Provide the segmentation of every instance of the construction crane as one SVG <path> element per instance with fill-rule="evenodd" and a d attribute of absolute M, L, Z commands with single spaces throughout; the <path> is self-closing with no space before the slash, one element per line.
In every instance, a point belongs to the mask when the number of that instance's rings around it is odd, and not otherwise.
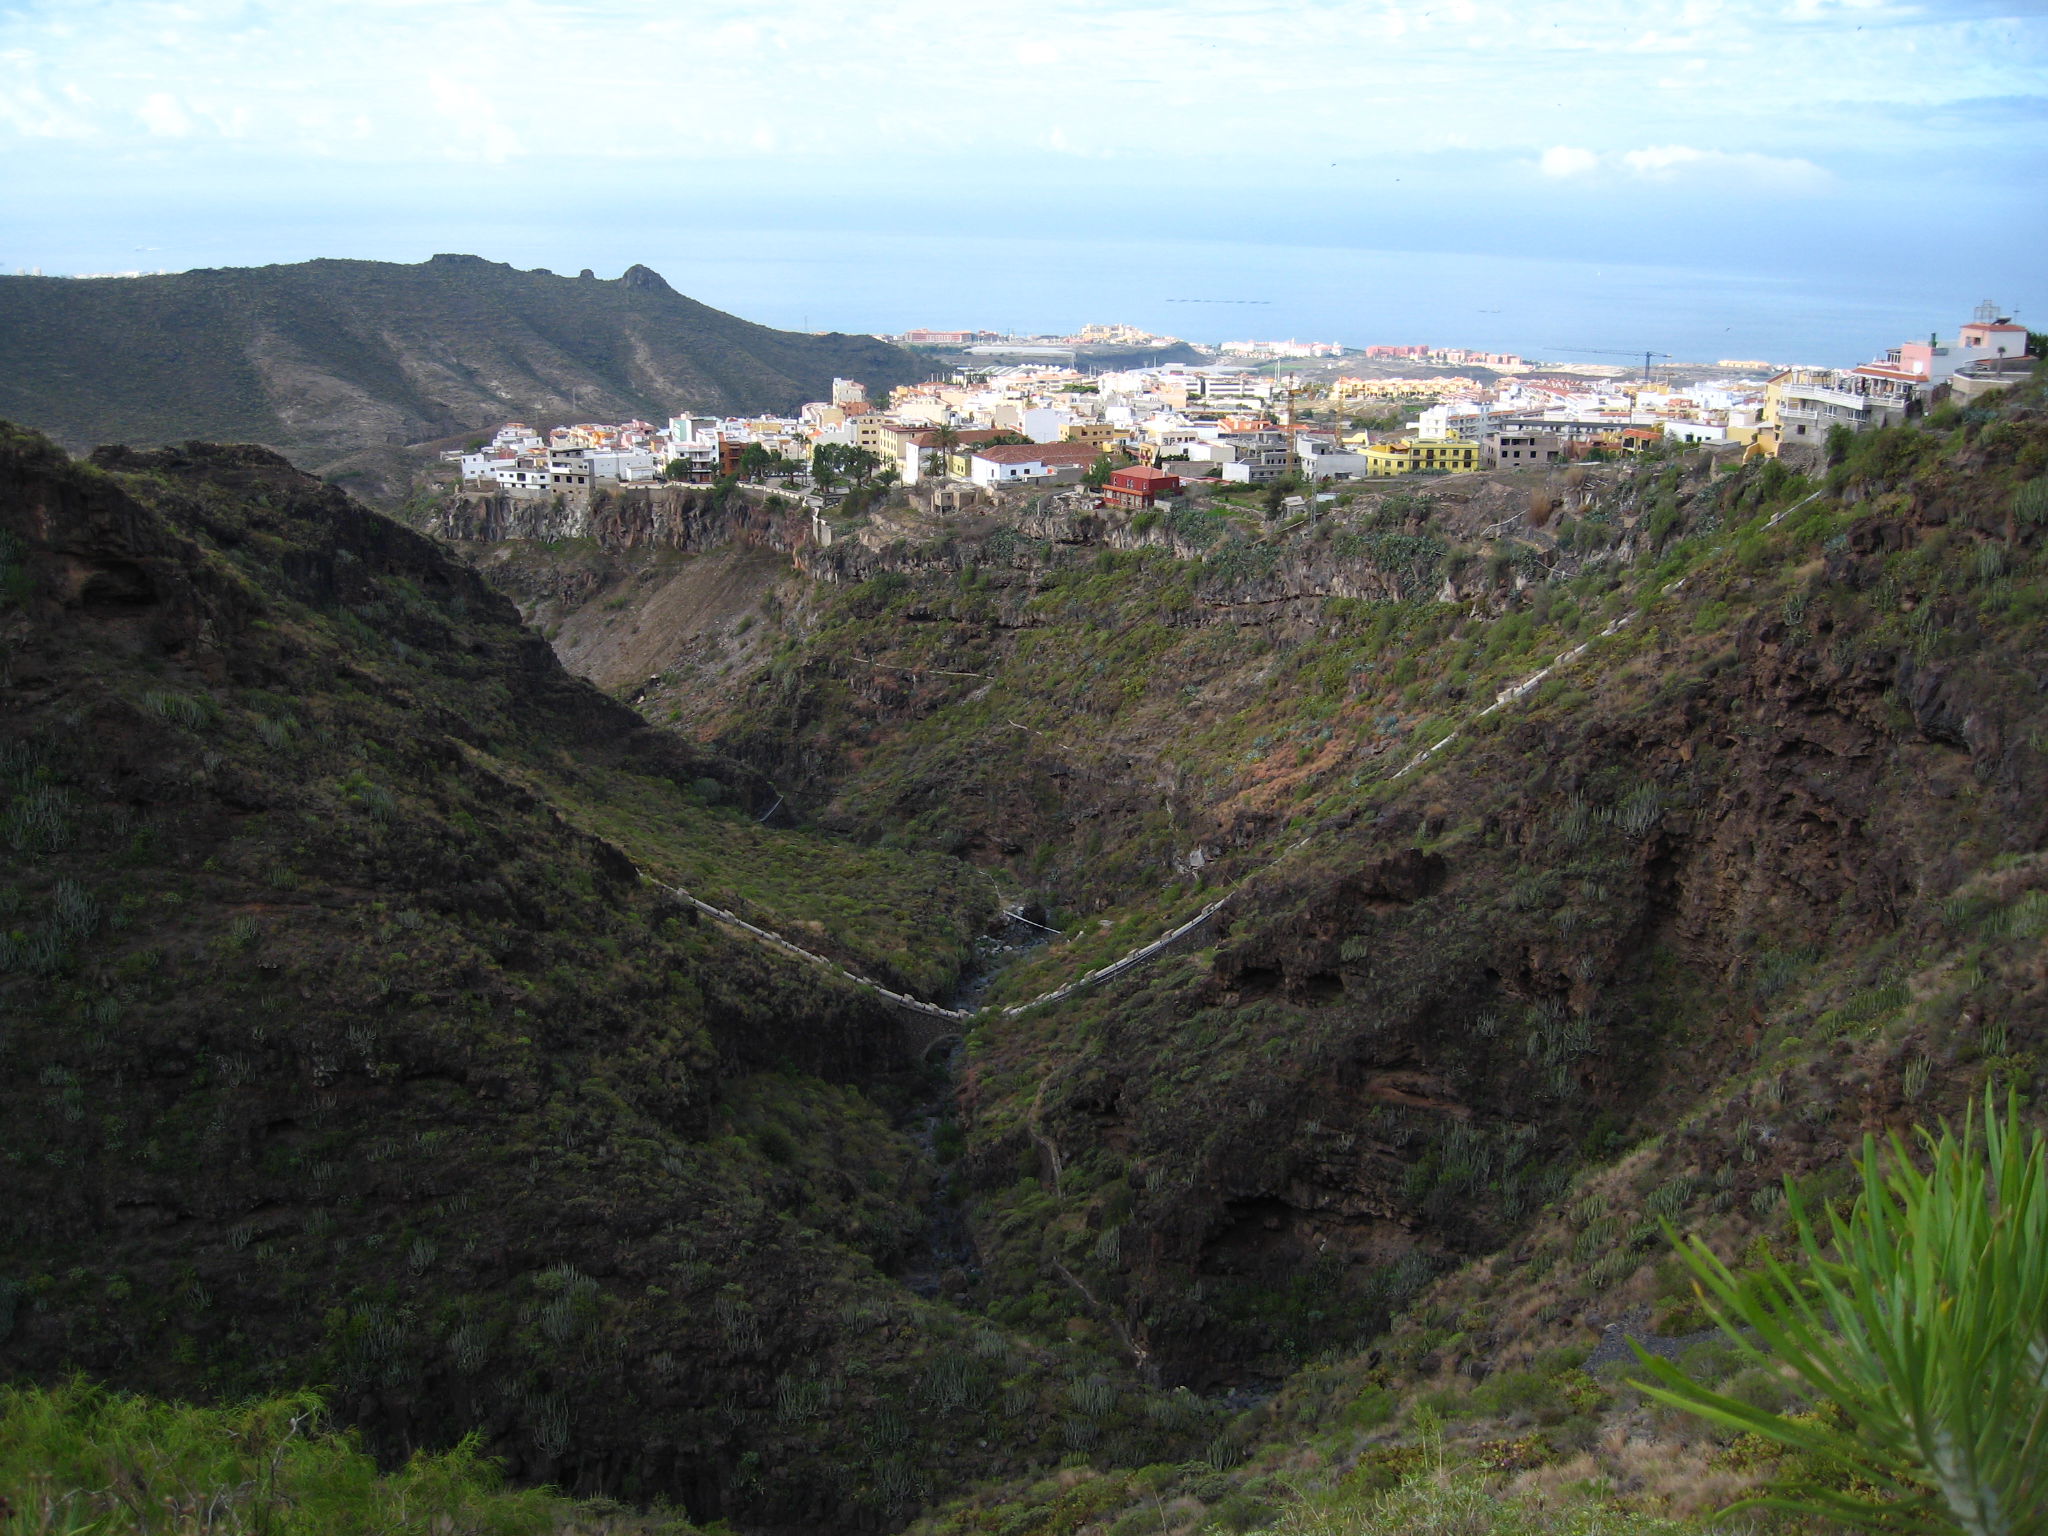
<path fill-rule="evenodd" d="M 1625 350 L 1561 347 L 1556 347 L 1548 350 L 1584 355 L 1626 356 L 1632 359 L 1640 356 L 1643 361 L 1643 382 L 1646 387 L 1652 383 L 1652 358 L 1659 358 L 1670 361 L 1672 354 L 1646 349 L 1633 349 Z"/>

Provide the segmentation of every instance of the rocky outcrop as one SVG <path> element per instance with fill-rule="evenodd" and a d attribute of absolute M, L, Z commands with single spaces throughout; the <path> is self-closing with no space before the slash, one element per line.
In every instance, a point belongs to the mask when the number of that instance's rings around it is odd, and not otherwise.
<path fill-rule="evenodd" d="M 697 552 L 739 543 L 793 554 L 807 547 L 813 536 L 811 517 L 790 500 L 770 492 L 666 485 L 609 489 L 572 497 L 503 492 L 461 492 L 436 501 L 421 516 L 424 531 L 459 545 L 494 544 L 510 540 L 538 542 L 587 540 L 611 555 L 664 551 Z"/>

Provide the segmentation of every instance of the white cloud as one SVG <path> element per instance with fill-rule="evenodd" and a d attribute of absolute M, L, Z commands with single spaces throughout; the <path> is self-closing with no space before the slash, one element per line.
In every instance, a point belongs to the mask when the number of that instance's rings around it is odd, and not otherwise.
<path fill-rule="evenodd" d="M 1661 145 L 1623 152 L 1617 159 L 1626 172 L 1645 180 L 1711 179 L 1723 183 L 1738 183 L 1784 191 L 1817 190 L 1829 184 L 1833 178 L 1820 166 L 1805 158 L 1772 156 L 1753 152 L 1732 153 L 1680 145 Z"/>
<path fill-rule="evenodd" d="M 444 123 L 436 144 L 444 156 L 501 163 L 517 154 L 522 146 L 518 135 L 499 119 L 496 95 L 471 82 L 436 72 L 427 74 L 424 82 L 428 98 Z"/>
<path fill-rule="evenodd" d="M 162 137 L 184 137 L 192 132 L 192 122 L 170 93 L 156 92 L 146 97 L 136 109 L 137 115 L 152 134 Z"/>
<path fill-rule="evenodd" d="M 439 161 L 829 161 L 952 158 L 971 164 L 1037 144 L 1042 152 L 1187 160 L 1303 150 L 1303 163 L 1402 159 L 1479 143 L 1557 180 L 1698 180 L 1810 188 L 1843 156 L 1994 144 L 2008 124 L 1934 118 L 1943 102 L 2025 99 L 2048 71 L 2048 19 L 1985 20 L 1979 0 L 1805 0 L 1795 22 L 1779 0 L 1525 0 L 1513 7 L 1462 0 L 1319 0 L 1312 17 L 1268 0 L 988 0 L 970 8 L 949 0 L 730 0 L 713 15 L 615 0 L 0 0 L 0 147 L 32 137 L 145 142 L 161 153 L 199 155 L 228 132 L 282 155 L 340 156 L 390 166 Z M 66 108 L 65 86 L 90 83 L 95 101 Z"/>
<path fill-rule="evenodd" d="M 1558 180 L 1710 184 L 1727 190 L 1764 190 L 1782 193 L 1815 192 L 1829 187 L 1834 179 L 1826 169 L 1807 158 L 1764 155 L 1758 152 L 1705 149 L 1679 144 L 1664 144 L 1617 152 L 1600 153 L 1580 147 L 1555 146 L 1544 151 L 1536 163 L 1540 174 Z"/>
<path fill-rule="evenodd" d="M 1596 171 L 1601 163 L 1600 156 L 1589 150 L 1568 146 L 1555 146 L 1544 151 L 1538 162 L 1540 173 L 1548 177 L 1563 179 L 1588 175 Z"/>
<path fill-rule="evenodd" d="M 13 135 L 25 140 L 46 139 L 88 139 L 94 136 L 97 116 L 88 102 L 82 103 L 67 94 L 69 106 L 59 102 L 36 81 L 14 77 L 14 71 L 0 67 L 0 139 Z"/>

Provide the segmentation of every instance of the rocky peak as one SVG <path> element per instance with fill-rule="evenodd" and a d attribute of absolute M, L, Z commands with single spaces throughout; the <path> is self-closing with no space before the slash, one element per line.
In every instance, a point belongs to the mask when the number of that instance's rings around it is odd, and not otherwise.
<path fill-rule="evenodd" d="M 662 276 L 645 265 L 636 263 L 625 270 L 619 280 L 627 289 L 667 293 L 673 291 Z"/>

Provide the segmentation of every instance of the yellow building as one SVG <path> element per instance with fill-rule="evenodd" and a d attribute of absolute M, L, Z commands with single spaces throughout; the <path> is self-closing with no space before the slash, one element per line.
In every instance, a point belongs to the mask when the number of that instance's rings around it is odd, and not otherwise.
<path fill-rule="evenodd" d="M 875 452 L 890 460 L 900 458 L 902 440 L 896 435 L 900 424 L 881 414 L 867 414 L 853 417 L 854 446 Z"/>
<path fill-rule="evenodd" d="M 1106 422 L 1090 421 L 1067 422 L 1061 429 L 1061 442 L 1082 443 L 1107 448 L 1125 434 L 1128 429 L 1118 427 Z"/>
<path fill-rule="evenodd" d="M 1368 446 L 1364 450 L 1368 476 L 1392 476 L 1428 472 L 1476 472 L 1480 466 L 1480 444 L 1464 439 L 1425 440 L 1402 439 L 1394 442 Z"/>

